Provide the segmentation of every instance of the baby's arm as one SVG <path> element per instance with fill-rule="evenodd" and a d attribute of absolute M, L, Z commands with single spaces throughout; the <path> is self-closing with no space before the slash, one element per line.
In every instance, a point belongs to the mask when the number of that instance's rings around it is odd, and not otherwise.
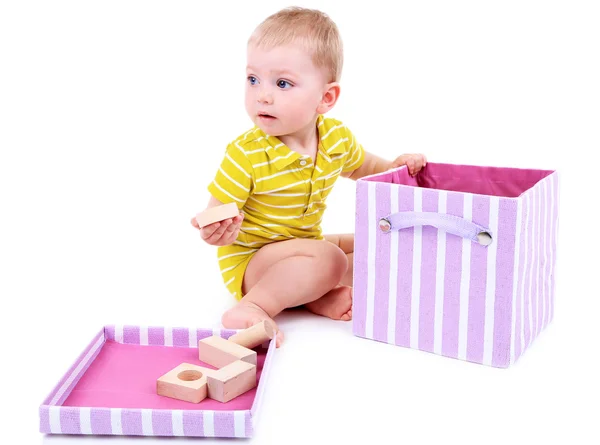
<path fill-rule="evenodd" d="M 393 161 L 389 161 L 366 151 L 364 161 L 360 167 L 350 172 L 342 173 L 342 176 L 348 178 L 355 180 L 369 175 L 381 173 L 386 171 L 406 164 L 410 174 L 413 176 L 421 170 L 426 164 L 426 157 L 422 154 L 404 154 L 399 156 Z"/>
<path fill-rule="evenodd" d="M 391 162 L 387 160 L 368 152 L 365 149 L 365 155 L 364 160 L 360 167 L 356 169 L 342 174 L 343 177 L 349 178 L 355 180 L 369 175 L 383 172 L 391 168 Z"/>

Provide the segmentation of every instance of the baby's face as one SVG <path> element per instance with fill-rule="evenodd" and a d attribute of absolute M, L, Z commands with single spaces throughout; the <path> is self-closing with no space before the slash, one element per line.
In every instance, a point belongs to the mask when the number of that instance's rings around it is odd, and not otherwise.
<path fill-rule="evenodd" d="M 315 122 L 318 106 L 326 89 L 326 79 L 324 70 L 318 69 L 313 63 L 309 54 L 298 45 L 289 45 L 281 46 L 270 49 L 261 49 L 249 44 L 247 55 L 247 73 L 245 101 L 246 110 L 254 123 L 269 135 L 278 136 L 291 134 Z"/>

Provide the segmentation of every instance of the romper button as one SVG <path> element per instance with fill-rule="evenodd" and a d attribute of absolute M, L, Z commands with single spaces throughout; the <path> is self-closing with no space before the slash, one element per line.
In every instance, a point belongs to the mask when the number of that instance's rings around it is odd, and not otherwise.
<path fill-rule="evenodd" d="M 300 163 L 301 167 L 302 166 L 306 165 L 306 161 L 305 160 L 301 160 Z"/>

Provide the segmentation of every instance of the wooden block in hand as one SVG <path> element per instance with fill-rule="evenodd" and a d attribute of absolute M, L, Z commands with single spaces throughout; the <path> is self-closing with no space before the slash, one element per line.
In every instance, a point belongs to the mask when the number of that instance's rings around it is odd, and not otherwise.
<path fill-rule="evenodd" d="M 198 341 L 199 360 L 217 368 L 221 368 L 239 360 L 255 365 L 257 364 L 257 352 L 222 338 L 222 337 L 215 335 Z"/>
<path fill-rule="evenodd" d="M 245 347 L 251 349 L 268 341 L 275 335 L 274 330 L 271 324 L 265 320 L 262 322 L 258 323 L 251 327 L 241 331 L 231 336 L 228 340 Z"/>
<path fill-rule="evenodd" d="M 208 391 L 208 382 L 207 377 L 210 373 L 208 369 L 187 363 L 183 363 L 178 366 L 164 375 L 157 379 L 157 394 L 163 396 L 194 403 L 198 403 L 207 397 Z"/>
<path fill-rule="evenodd" d="M 233 218 L 239 215 L 239 211 L 237 205 L 234 203 L 230 203 L 222 205 L 209 208 L 202 212 L 196 215 L 196 220 L 200 228 L 211 224 L 217 222 L 222 221 L 226 219 Z"/>
<path fill-rule="evenodd" d="M 220 402 L 225 403 L 257 386 L 256 379 L 256 365 L 251 364 L 241 360 L 238 360 L 208 375 L 208 396 L 212 399 Z"/>

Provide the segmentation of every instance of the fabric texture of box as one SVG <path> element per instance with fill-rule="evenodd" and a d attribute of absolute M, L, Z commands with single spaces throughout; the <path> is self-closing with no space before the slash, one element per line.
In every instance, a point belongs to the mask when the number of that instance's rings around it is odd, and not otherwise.
<path fill-rule="evenodd" d="M 559 184 L 557 171 L 429 163 L 415 178 L 410 176 L 405 166 L 359 179 L 356 185 L 353 322 L 353 332 L 357 336 L 495 367 L 507 367 L 517 360 L 552 319 L 554 314 L 555 273 L 558 226 Z"/>

